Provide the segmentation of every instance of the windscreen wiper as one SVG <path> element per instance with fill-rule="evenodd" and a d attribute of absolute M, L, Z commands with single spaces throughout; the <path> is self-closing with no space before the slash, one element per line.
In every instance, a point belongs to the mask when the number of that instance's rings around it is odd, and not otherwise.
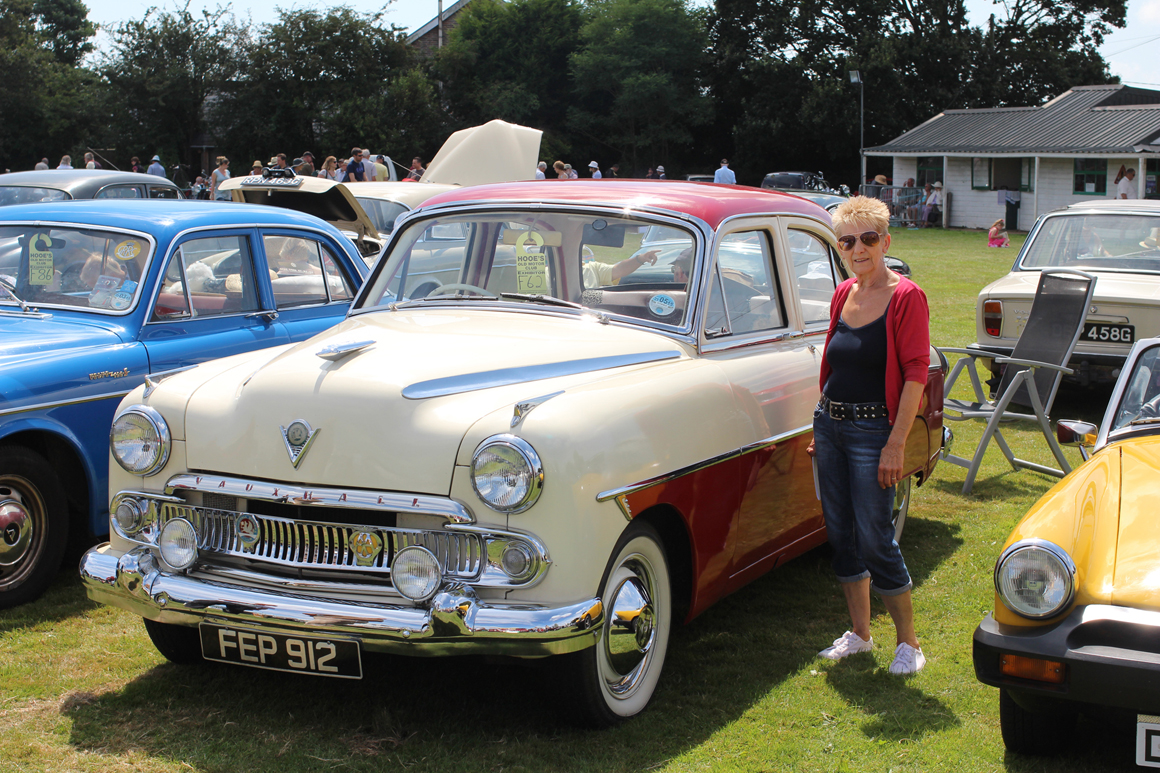
<path fill-rule="evenodd" d="M 577 309 L 582 309 L 586 308 L 581 304 L 558 298 L 550 295 L 506 292 L 502 292 L 501 297 L 559 306 Z"/>
<path fill-rule="evenodd" d="M 3 288 L 20 306 L 23 312 L 30 313 L 33 311 L 29 305 L 17 295 L 14 288 L 2 280 L 0 280 L 0 288 Z"/>
<path fill-rule="evenodd" d="M 387 305 L 391 310 L 429 302 L 448 301 L 477 300 L 498 301 L 499 297 L 488 295 L 468 295 L 461 293 L 454 294 L 443 294 L 432 296 L 428 296 L 397 301 L 390 301 Z"/>

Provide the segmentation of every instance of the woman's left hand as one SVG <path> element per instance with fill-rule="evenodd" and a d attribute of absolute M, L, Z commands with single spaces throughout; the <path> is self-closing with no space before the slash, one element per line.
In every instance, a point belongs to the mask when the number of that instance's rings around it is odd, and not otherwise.
<path fill-rule="evenodd" d="M 881 452 L 878 473 L 878 478 L 880 485 L 884 489 L 897 484 L 901 481 L 904 457 L 904 449 L 902 444 L 888 441 Z"/>

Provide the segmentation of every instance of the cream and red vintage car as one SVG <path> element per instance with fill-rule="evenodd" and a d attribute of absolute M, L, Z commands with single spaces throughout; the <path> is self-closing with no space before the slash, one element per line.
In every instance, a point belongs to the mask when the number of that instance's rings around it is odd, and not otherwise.
<path fill-rule="evenodd" d="M 317 675 L 360 677 L 362 652 L 385 651 L 414 655 L 487 654 L 557 658 L 582 717 L 601 725 L 642 711 L 656 689 L 673 625 L 825 539 L 808 446 L 831 295 L 842 273 L 827 212 L 803 199 L 760 190 L 698 184 L 579 181 L 485 186 L 444 194 L 402 219 L 346 321 L 304 344 L 212 362 L 129 394 L 112 426 L 112 539 L 85 555 L 81 571 L 90 597 L 140 614 L 157 648 L 172 661 L 212 660 Z M 917 481 L 929 478 L 941 445 L 942 372 L 936 359 L 907 462 Z M 688 279 L 674 271 L 646 282 L 623 281 L 648 260 L 637 248 L 650 226 L 686 241 Z"/>
<path fill-rule="evenodd" d="M 1160 202 L 1151 200 L 1105 200 L 1096 202 L 1074 204 L 1042 217 L 1031 231 L 1009 274 L 983 288 L 977 299 L 977 342 L 971 346 L 1008 358 L 1028 318 L 1042 269 L 1074 268 L 1099 277 L 1083 330 L 1068 364 L 1074 373 L 1064 377 L 1083 385 L 1115 382 L 1134 340 L 1160 335 Z M 996 374 L 999 367 L 991 360 L 983 360 Z"/>
<path fill-rule="evenodd" d="M 1100 425 L 1061 420 L 1057 433 L 1062 444 L 1096 448 L 1085 463 L 1048 491 L 1013 530 L 994 566 L 995 607 L 974 633 L 974 666 L 979 681 L 1000 688 L 1000 715 L 1003 738 L 1008 750 L 1033 753 L 1059 753 L 1071 736 L 1078 712 L 1095 710 L 1102 717 L 1122 713 L 1137 721 L 1136 761 L 1146 767 L 1160 767 L 1160 597 L 1160 488 L 1160 338 L 1139 341 L 1132 349 Z"/>

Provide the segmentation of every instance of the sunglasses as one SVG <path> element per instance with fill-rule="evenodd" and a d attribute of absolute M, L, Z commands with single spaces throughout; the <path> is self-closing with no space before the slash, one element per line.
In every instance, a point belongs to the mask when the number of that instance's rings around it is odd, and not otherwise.
<path fill-rule="evenodd" d="M 860 240 L 866 247 L 875 247 L 880 241 L 881 235 L 874 231 L 868 231 L 857 235 L 846 235 L 838 237 L 837 241 L 841 250 L 845 251 L 849 251 L 854 248 L 856 240 Z"/>

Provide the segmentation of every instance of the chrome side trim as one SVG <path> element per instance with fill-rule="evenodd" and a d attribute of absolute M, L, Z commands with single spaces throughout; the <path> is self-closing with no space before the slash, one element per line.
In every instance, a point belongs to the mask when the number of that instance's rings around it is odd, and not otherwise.
<path fill-rule="evenodd" d="M 777 343 L 802 339 L 807 334 L 802 331 L 785 331 L 769 335 L 769 331 L 763 331 L 762 335 L 739 340 L 738 339 L 724 340 L 716 339 L 701 344 L 700 349 L 703 354 L 767 344 Z M 825 333 L 825 330 L 818 330 L 817 333 Z"/>
<path fill-rule="evenodd" d="M 631 518 L 631 513 L 627 511 L 628 507 L 627 502 L 621 503 L 620 499 L 649 487 L 670 481 L 725 461 L 751 453 L 812 431 L 812 425 L 773 436 L 664 474 L 618 488 L 597 493 L 596 500 L 601 503 L 616 498 L 620 507 L 627 517 Z"/>
<path fill-rule="evenodd" d="M 448 498 L 426 495 L 362 490 L 358 489 L 312 488 L 216 475 L 184 473 L 171 477 L 166 483 L 165 494 L 170 495 L 183 490 L 215 493 L 240 498 L 321 507 L 365 509 L 413 514 L 424 514 L 442 517 L 455 524 L 470 524 L 476 522 L 473 513 L 464 505 Z"/>
<path fill-rule="evenodd" d="M 651 363 L 681 357 L 680 351 L 661 351 L 657 352 L 591 358 L 481 372 L 430 380 L 409 385 L 402 390 L 402 395 L 408 399 L 421 399 L 451 395 L 490 388 L 622 367 Z"/>
<path fill-rule="evenodd" d="M 56 401 L 15 408 L 0 410 L 0 416 L 66 406 L 107 399 L 115 398 L 119 400 L 124 398 L 131 390 L 121 391 L 72 400 Z"/>
<path fill-rule="evenodd" d="M 159 622 L 193 626 L 204 620 L 265 630 L 341 636 L 357 639 L 366 650 L 433 656 L 462 652 L 525 656 L 555 655 L 584 649 L 595 644 L 604 623 L 604 610 L 600 598 L 590 598 L 560 607 L 477 599 L 469 589 L 446 583 L 426 606 L 357 601 L 309 596 L 163 572 L 147 548 L 140 548 L 118 556 L 107 543 L 87 551 L 79 568 L 88 597 Z"/>

